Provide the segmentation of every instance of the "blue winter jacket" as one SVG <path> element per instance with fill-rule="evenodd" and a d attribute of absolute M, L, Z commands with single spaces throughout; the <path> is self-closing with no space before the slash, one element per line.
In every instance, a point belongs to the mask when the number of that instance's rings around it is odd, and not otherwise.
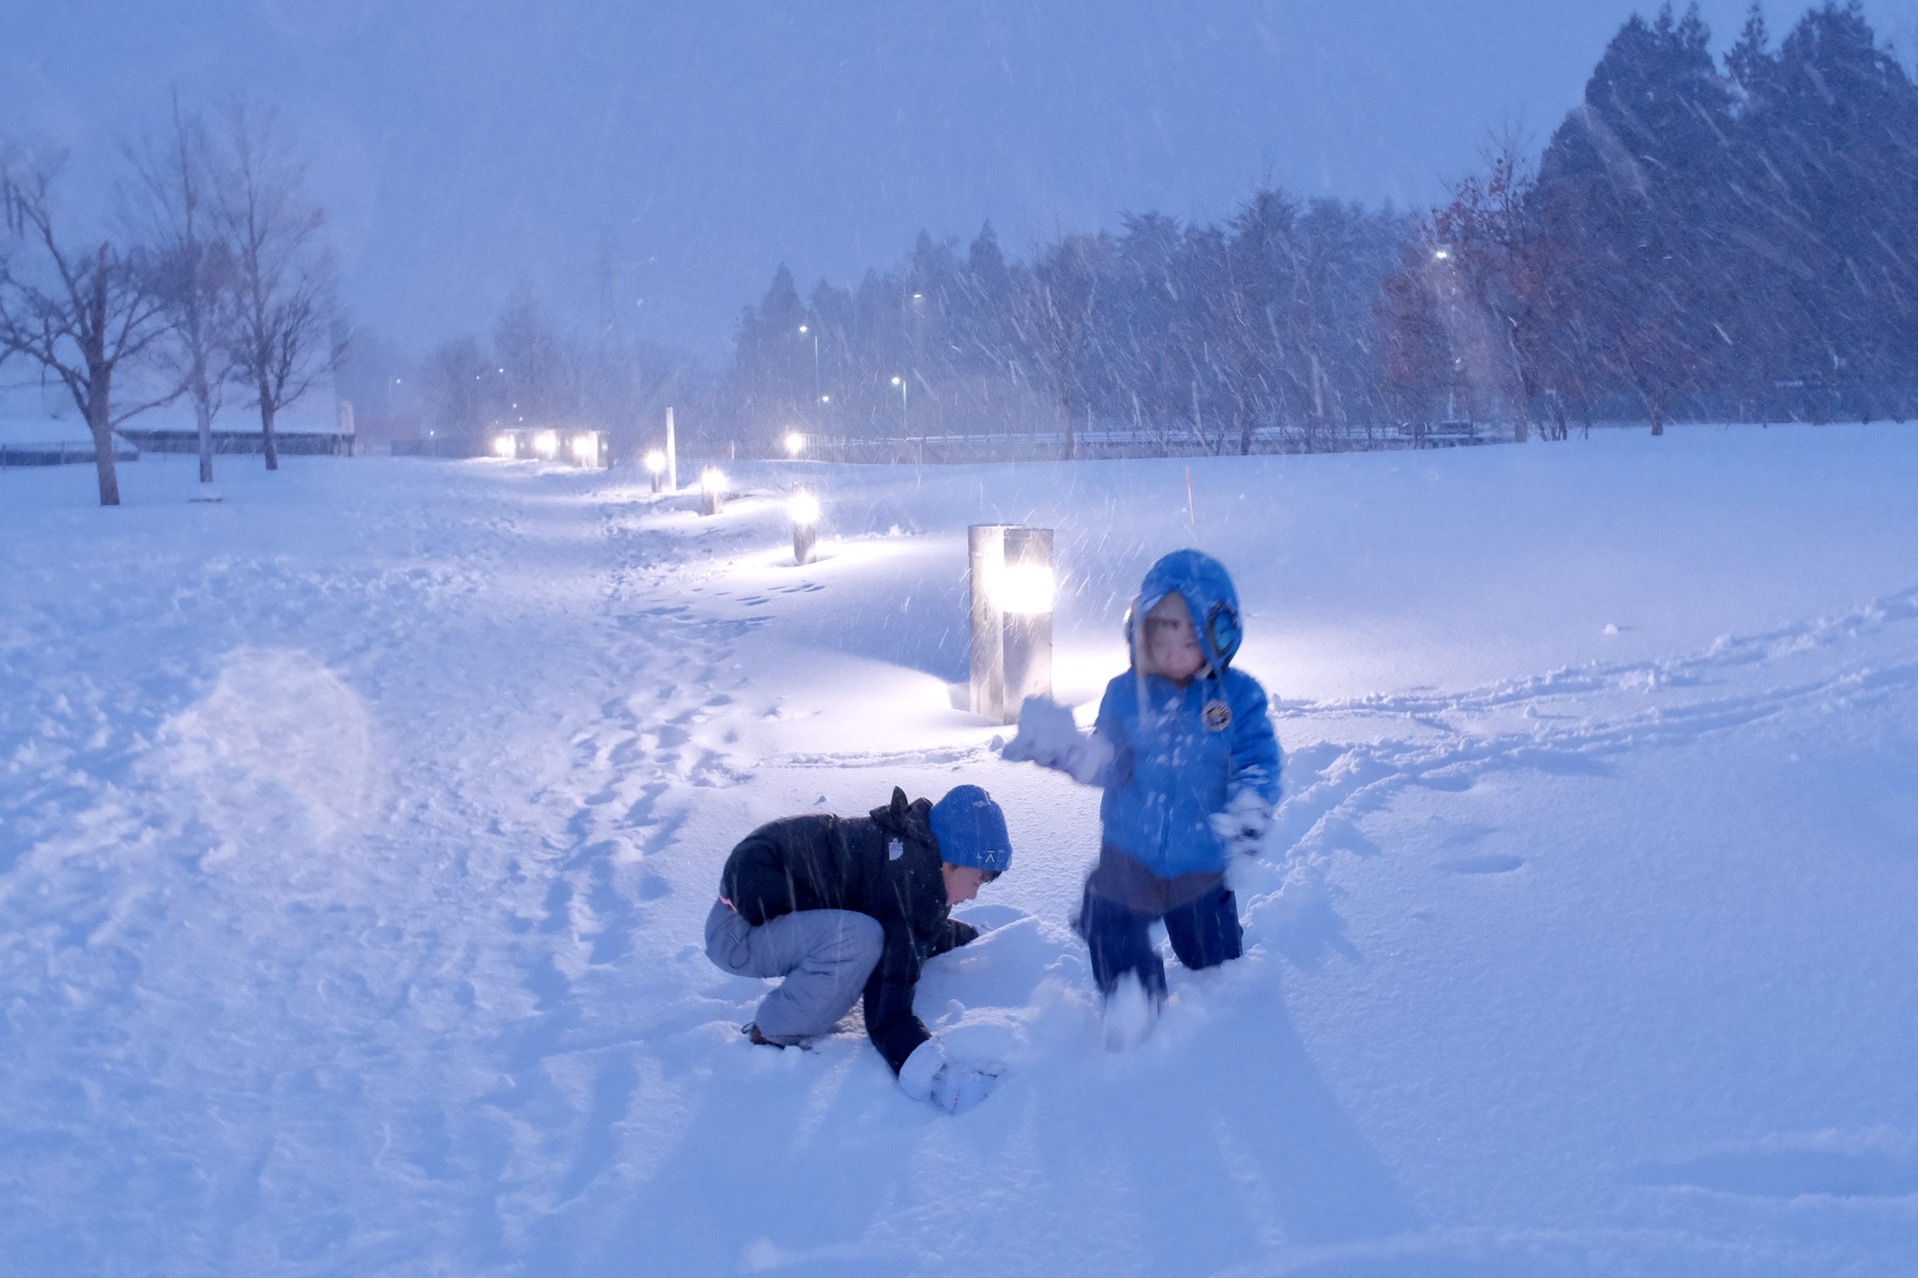
<path fill-rule="evenodd" d="M 1196 551 L 1180 551 L 1162 558 L 1148 573 L 1130 618 L 1141 618 L 1169 594 L 1177 592 L 1190 608 L 1209 666 L 1183 687 L 1155 674 L 1140 675 L 1136 641 L 1133 669 L 1109 682 L 1094 729 L 1113 747 L 1113 760 L 1097 780 L 1105 788 L 1100 809 L 1104 842 L 1163 877 L 1224 870 L 1230 853 L 1226 839 L 1213 829 L 1209 818 L 1224 811 L 1239 791 L 1251 789 L 1269 806 L 1278 801 L 1281 759 L 1263 688 L 1254 678 L 1228 667 L 1239 638 L 1238 603 L 1229 575 L 1217 561 Z M 1129 619 L 1126 633 L 1131 641 L 1135 622 Z"/>

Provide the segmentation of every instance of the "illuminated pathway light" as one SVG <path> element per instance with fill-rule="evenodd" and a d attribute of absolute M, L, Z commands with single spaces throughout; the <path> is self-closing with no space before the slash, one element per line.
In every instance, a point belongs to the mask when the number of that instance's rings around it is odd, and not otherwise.
<path fill-rule="evenodd" d="M 1050 695 L 1052 686 L 1052 609 L 1057 586 L 1052 566 L 1053 530 L 1004 525 L 973 525 L 969 530 L 970 658 L 970 699 L 972 712 L 1013 723 L 1026 697 Z"/>
<path fill-rule="evenodd" d="M 801 566 L 813 562 L 815 557 L 816 528 L 821 512 L 820 502 L 810 488 L 801 487 L 796 489 L 788 502 L 788 510 L 793 526 L 793 544 L 795 563 Z"/>

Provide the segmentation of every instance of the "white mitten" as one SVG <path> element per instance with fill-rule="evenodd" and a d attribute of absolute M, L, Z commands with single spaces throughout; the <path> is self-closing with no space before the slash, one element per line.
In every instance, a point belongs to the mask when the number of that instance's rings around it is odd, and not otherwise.
<path fill-rule="evenodd" d="M 1214 832 L 1225 842 L 1233 856 L 1256 856 L 1262 851 L 1265 838 L 1271 824 L 1272 806 L 1254 790 L 1242 789 L 1230 799 L 1225 810 L 1209 817 Z"/>
<path fill-rule="evenodd" d="M 990 1095 L 999 1084 L 1007 1067 L 997 1062 L 951 1063 L 944 1066 L 934 1077 L 930 1100 L 937 1107 L 955 1115 L 966 1112 Z"/>
<path fill-rule="evenodd" d="M 910 1054 L 899 1070 L 898 1081 L 902 1090 L 913 1100 L 927 1100 L 931 1098 L 935 1079 L 946 1069 L 947 1061 L 943 1047 L 936 1038 L 928 1038 Z"/>
<path fill-rule="evenodd" d="M 924 1100 L 949 1113 L 957 1114 L 966 1111 L 990 1095 L 1000 1081 L 1007 1067 L 995 1062 L 948 1062 L 944 1049 L 936 1038 L 929 1038 L 908 1057 L 899 1071 L 898 1080 L 903 1091 L 914 1100 Z"/>
<path fill-rule="evenodd" d="M 1080 731 L 1069 709 L 1045 697 L 1029 697 L 1022 704 L 1016 736 L 1003 747 L 1002 757 L 1010 761 L 1030 760 L 1043 766 L 1067 773 L 1083 783 L 1092 783 L 1113 759 L 1111 745 L 1096 734 L 1088 735 Z"/>
<path fill-rule="evenodd" d="M 1026 698 L 1021 707 L 1016 735 L 1003 747 L 1003 757 L 1011 761 L 1033 761 L 1043 766 L 1057 768 L 1079 740 L 1079 732 L 1070 710 L 1047 697 L 1035 696 Z"/>

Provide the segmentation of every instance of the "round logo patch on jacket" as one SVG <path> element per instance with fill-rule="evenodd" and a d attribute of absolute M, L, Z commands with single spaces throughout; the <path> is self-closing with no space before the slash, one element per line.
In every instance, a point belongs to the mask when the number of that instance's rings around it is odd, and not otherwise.
<path fill-rule="evenodd" d="M 1203 709 L 1203 720 L 1208 729 L 1215 732 L 1223 731 L 1232 724 L 1232 711 L 1228 703 L 1220 699 L 1207 702 Z"/>

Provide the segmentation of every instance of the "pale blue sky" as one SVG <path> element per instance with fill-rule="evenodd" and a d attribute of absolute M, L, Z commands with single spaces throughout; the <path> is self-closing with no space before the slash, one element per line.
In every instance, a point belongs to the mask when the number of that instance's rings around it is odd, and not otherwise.
<path fill-rule="evenodd" d="M 483 331 L 512 285 L 524 278 L 584 324 L 598 315 L 600 244 L 609 245 L 620 314 L 648 337 L 715 355 L 781 260 L 808 286 L 822 274 L 846 283 L 904 253 L 920 228 L 966 240 L 989 218 L 1014 254 L 1057 229 L 1112 226 L 1124 209 L 1218 219 L 1262 179 L 1308 194 L 1422 205 L 1473 165 L 1487 132 L 1516 125 L 1541 142 L 1575 100 L 1606 41 L 1635 6 L 1627 0 L 1346 0 L 1342 3 L 987 0 L 647 3 L 480 0 L 219 0 L 183 6 L 120 0 L 0 1 L 0 132 L 52 136 L 73 148 L 84 193 L 116 159 L 116 143 L 161 119 L 174 86 L 193 104 L 238 92 L 279 104 L 295 128 L 336 225 L 346 301 L 356 316 L 419 348 L 462 330 Z M 1875 0 L 1866 10 L 1881 34 L 1905 48 L 1918 32 L 1918 0 Z M 1744 0 L 1701 4 L 1721 48 L 1743 20 Z M 1776 39 L 1803 9 L 1766 8 Z"/>

